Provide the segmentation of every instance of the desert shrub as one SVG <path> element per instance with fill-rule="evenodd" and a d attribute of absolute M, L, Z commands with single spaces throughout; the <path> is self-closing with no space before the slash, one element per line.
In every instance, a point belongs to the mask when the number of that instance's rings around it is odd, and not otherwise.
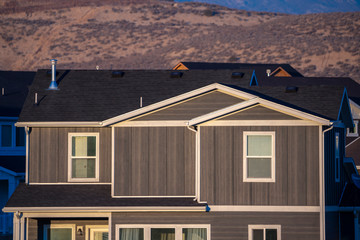
<path fill-rule="evenodd" d="M 203 15 L 209 17 L 216 15 L 215 14 L 215 12 L 214 11 L 210 9 L 207 9 L 203 11 Z"/>

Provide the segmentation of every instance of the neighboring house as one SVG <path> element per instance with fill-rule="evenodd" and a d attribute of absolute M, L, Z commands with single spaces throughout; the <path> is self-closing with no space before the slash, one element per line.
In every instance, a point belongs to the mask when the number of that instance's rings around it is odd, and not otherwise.
<path fill-rule="evenodd" d="M 253 69 L 256 74 L 257 78 L 272 77 L 300 77 L 304 76 L 300 73 L 289 64 L 270 64 L 248 63 L 223 63 L 201 62 L 179 62 L 172 70 L 197 70 L 204 69 L 202 70 L 217 69 L 234 69 L 232 70 L 241 69 Z"/>
<path fill-rule="evenodd" d="M 0 207 L 3 208 L 19 183 L 24 181 L 25 171 L 25 132 L 23 127 L 15 127 L 15 125 L 28 92 L 28 87 L 30 86 L 35 75 L 35 72 L 22 72 L 0 71 L 0 138 Z M 0 236 L 8 235 L 12 235 L 12 214 L 0 212 Z"/>
<path fill-rule="evenodd" d="M 114 71 L 57 71 L 57 90 L 49 90 L 50 78 L 45 70 L 38 70 L 17 124 L 27 129 L 27 156 L 26 183 L 19 186 L 3 210 L 14 213 L 14 239 L 61 239 L 174 240 L 311 239 L 354 239 L 358 233 L 353 220 L 359 214 L 342 215 L 337 208 L 325 218 L 325 208 L 338 206 L 345 184 L 351 180 L 343 166 L 345 151 L 345 129 L 353 125 L 346 89 L 339 86 L 267 87 L 251 87 L 252 70 L 201 70 L 179 71 L 144 70 Z M 353 229 L 345 232 L 344 227 Z M 56 86 L 54 78 L 51 86 Z"/>

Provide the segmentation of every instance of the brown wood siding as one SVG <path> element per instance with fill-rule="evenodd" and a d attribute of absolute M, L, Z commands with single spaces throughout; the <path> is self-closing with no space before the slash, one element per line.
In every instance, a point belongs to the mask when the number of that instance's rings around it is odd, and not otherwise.
<path fill-rule="evenodd" d="M 32 128 L 30 134 L 29 171 L 29 177 L 30 183 L 46 183 L 67 182 L 68 176 L 68 133 L 77 132 L 99 132 L 100 140 L 99 145 L 99 182 L 104 183 L 111 183 L 111 128 Z"/>
<path fill-rule="evenodd" d="M 221 120 L 299 120 L 299 118 L 294 117 L 274 110 L 261 106 L 256 106 L 244 110 L 240 112 L 236 113 L 220 119 Z"/>
<path fill-rule="evenodd" d="M 240 212 L 210 212 L 208 213 L 184 213 L 180 212 L 176 213 L 113 213 L 111 222 L 112 226 L 112 239 L 115 239 L 116 224 L 164 224 L 168 225 L 175 224 L 211 224 L 211 240 L 248 240 L 248 225 L 266 225 L 281 225 L 281 239 L 298 239 L 317 240 L 320 238 L 319 213 L 288 213 Z"/>
<path fill-rule="evenodd" d="M 210 204 L 227 205 L 288 205 L 315 206 L 319 206 L 319 131 L 317 126 L 261 127 L 242 127 L 238 126 L 216 127 L 200 127 L 201 137 L 201 200 L 206 201 Z M 259 183 L 243 182 L 243 131 L 275 131 L 275 183 Z"/>
<path fill-rule="evenodd" d="M 58 219 L 41 219 L 29 218 L 28 221 L 27 232 L 27 236 L 29 236 L 25 239 L 32 240 L 44 239 L 44 225 L 53 224 L 75 224 L 75 232 L 77 226 L 83 226 L 83 228 L 84 234 L 82 235 L 75 234 L 75 240 L 86 240 L 85 237 L 86 233 L 85 235 L 86 226 L 101 225 L 108 225 L 108 221 L 104 219 L 105 220 L 99 219 L 62 219 L 64 220 Z"/>
<path fill-rule="evenodd" d="M 217 91 L 213 91 L 213 92 L 205 94 L 201 96 L 175 105 L 164 109 L 133 120 L 133 121 L 166 120 L 188 120 L 217 110 L 226 107 L 242 102 L 243 100 L 239 98 Z"/>
<path fill-rule="evenodd" d="M 115 137 L 114 194 L 118 196 L 195 196 L 195 133 L 184 127 L 140 127 L 136 128 L 124 127 L 115 127 Z"/>

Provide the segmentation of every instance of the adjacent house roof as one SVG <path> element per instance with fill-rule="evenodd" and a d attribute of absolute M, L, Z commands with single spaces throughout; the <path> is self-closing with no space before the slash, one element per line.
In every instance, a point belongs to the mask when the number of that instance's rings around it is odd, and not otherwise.
<path fill-rule="evenodd" d="M 227 63 L 205 62 L 179 62 L 172 70 L 185 70 L 208 69 L 250 69 L 255 70 L 256 76 L 261 77 L 259 78 L 267 77 L 267 70 L 270 69 L 270 76 L 274 76 L 278 75 L 283 76 L 301 77 L 304 76 L 300 73 L 289 64 L 270 64 L 248 63 Z"/>
<path fill-rule="evenodd" d="M 77 209 L 95 207 L 98 209 L 116 207 L 144 207 L 142 208 L 151 207 L 205 207 L 207 204 L 199 203 L 192 198 L 111 198 L 111 185 L 68 185 L 32 185 L 20 184 L 15 191 L 7 203 L 5 209 L 10 210 L 14 207 L 18 209 L 25 208 L 56 208 L 77 207 Z"/>
<path fill-rule="evenodd" d="M 59 90 L 47 90 L 51 80 L 46 70 L 38 70 L 36 76 L 19 118 L 19 122 L 46 122 L 77 121 L 103 121 L 140 108 L 140 100 L 146 106 L 216 83 L 272 101 L 330 120 L 338 120 L 339 111 L 345 88 L 341 86 L 305 86 L 297 88 L 294 92 L 286 90 L 285 86 L 267 87 L 249 86 L 253 70 L 225 70 L 193 70 L 180 72 L 181 75 L 170 75 L 174 71 L 160 70 L 135 70 L 123 71 L 118 76 L 114 76 L 112 71 L 102 71 L 78 70 L 58 71 L 57 79 Z M 232 77 L 232 73 L 242 71 L 244 75 Z M 33 103 L 37 92 L 38 104 Z"/>
<path fill-rule="evenodd" d="M 25 171 L 25 156 L 0 156 L 0 166 L 7 169 L 12 171 L 16 173 L 24 173 Z"/>
<path fill-rule="evenodd" d="M 31 84 L 35 76 L 35 72 L 7 71 L 0 71 L 0 117 L 17 117 L 20 113 L 21 109 L 26 97 L 28 92 L 28 88 Z M 3 96 L 2 91 L 5 91 Z"/>

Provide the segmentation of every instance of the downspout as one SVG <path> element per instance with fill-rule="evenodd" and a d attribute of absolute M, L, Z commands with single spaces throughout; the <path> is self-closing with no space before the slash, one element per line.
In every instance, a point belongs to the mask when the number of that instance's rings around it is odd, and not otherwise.
<path fill-rule="evenodd" d="M 322 131 L 322 150 L 321 169 L 321 177 L 320 175 L 321 181 L 321 186 L 320 186 L 322 189 L 320 197 L 320 210 L 321 208 L 320 217 L 320 238 L 321 240 L 325 240 L 326 239 L 325 226 L 325 179 L 324 175 L 325 155 L 325 143 L 324 145 L 325 139 L 325 133 L 333 129 L 334 125 L 333 127 L 334 122 L 333 124 L 332 122 L 330 128 L 326 129 L 327 130 Z"/>
<path fill-rule="evenodd" d="M 208 206 L 206 201 L 200 201 L 200 129 L 196 126 L 190 126 L 188 122 L 187 124 L 187 128 L 192 131 L 195 132 L 196 136 L 195 145 L 195 196 L 194 201 L 196 201 L 199 203 L 205 203 L 206 205 L 206 211 L 209 212 L 210 210 L 210 208 Z"/>
<path fill-rule="evenodd" d="M 28 184 L 29 184 L 29 142 L 30 138 L 29 140 L 30 128 L 26 126 L 23 128 L 25 129 L 26 137 L 26 159 L 25 176 L 25 183 Z"/>

